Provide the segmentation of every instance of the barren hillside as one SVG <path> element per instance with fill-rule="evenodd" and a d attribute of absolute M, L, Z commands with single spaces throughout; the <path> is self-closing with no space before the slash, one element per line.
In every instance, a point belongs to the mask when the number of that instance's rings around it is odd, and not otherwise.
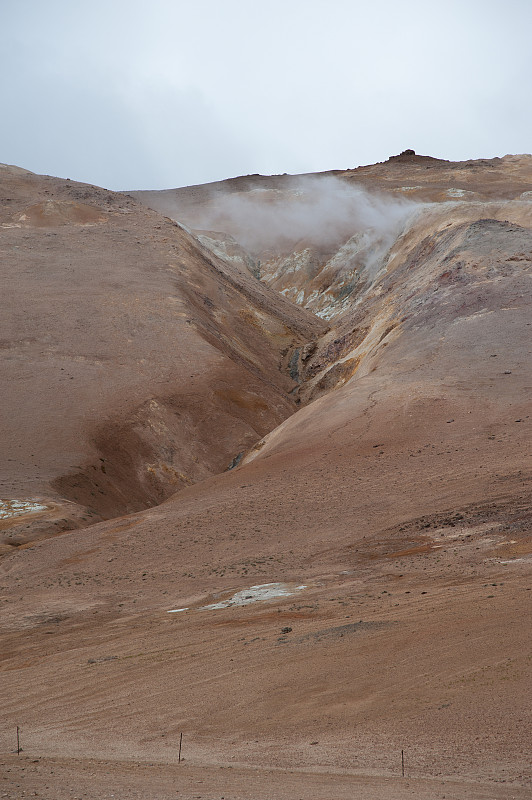
<path fill-rule="evenodd" d="M 97 188 L 0 167 L 2 201 L 0 213 L 4 306 L 1 322 L 4 427 L 2 473 L 3 498 L 36 498 L 44 510 L 15 528 L 7 516 L 4 551 L 38 537 L 151 506 L 184 487 L 224 470 L 232 459 L 294 411 L 293 382 L 282 366 L 282 352 L 323 331 L 324 325 L 232 266 L 216 258 L 177 224 L 139 206 L 132 199 Z"/>
<path fill-rule="evenodd" d="M 219 797 L 518 798 L 529 797 L 531 535 L 530 520 L 532 156 L 453 164 L 407 153 L 379 165 L 323 176 L 250 176 L 207 186 L 128 196 L 3 167 L 0 234 L 9 291 L 3 338 L 7 423 L 3 497 L 6 510 L 2 564 L 2 751 L 12 753 L 19 724 L 25 749 L 20 757 L 6 755 L 5 797 L 21 797 L 21 789 L 45 798 L 88 797 Z M 46 507 L 25 515 L 32 501 Z M 181 732 L 184 762 L 177 764 Z"/>

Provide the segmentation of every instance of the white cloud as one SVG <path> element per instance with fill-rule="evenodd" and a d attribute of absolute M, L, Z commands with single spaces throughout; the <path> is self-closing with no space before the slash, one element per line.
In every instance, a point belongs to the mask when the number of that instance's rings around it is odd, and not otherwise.
<path fill-rule="evenodd" d="M 104 184 L 112 188 L 152 188 L 207 181 L 242 173 L 312 171 L 375 162 L 407 147 L 438 156 L 458 159 L 529 151 L 532 109 L 525 91 L 532 77 L 530 37 L 532 6 L 527 0 L 508 0 L 503 8 L 492 0 L 449 0 L 444 4 L 409 1 L 376 0 L 371 4 L 349 0 L 274 0 L 266 4 L 244 0 L 150 0 L 96 0 L 82 5 L 65 0 L 3 0 L 0 34 L 0 75 L 5 124 L 0 128 L 0 159 L 32 169 Z"/>

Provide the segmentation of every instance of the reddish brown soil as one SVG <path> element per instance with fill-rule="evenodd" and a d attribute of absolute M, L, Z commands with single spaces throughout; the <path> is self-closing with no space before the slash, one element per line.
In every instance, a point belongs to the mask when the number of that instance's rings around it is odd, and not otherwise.
<path fill-rule="evenodd" d="M 2 749 L 4 796 L 123 798 L 391 798 L 528 798 L 530 794 L 530 602 L 532 597 L 530 482 L 530 277 L 532 238 L 530 203 L 502 201 L 524 190 L 513 161 L 506 161 L 497 178 L 502 200 L 494 205 L 458 203 L 429 211 L 398 243 L 388 269 L 362 303 L 325 335 L 304 318 L 290 319 L 290 341 L 315 341 L 300 394 L 303 407 L 291 416 L 286 393 L 290 383 L 264 344 L 263 328 L 250 327 L 260 340 L 262 386 L 274 386 L 283 423 L 274 429 L 273 415 L 237 469 L 204 477 L 156 506 L 15 549 L 1 562 Z M 226 404 L 255 413 L 257 397 L 272 397 L 255 386 L 245 403 L 233 351 L 218 371 L 203 366 L 201 392 Z M 207 611 L 202 607 L 250 586 L 280 581 L 307 587 L 284 599 Z M 343 384 L 319 382 L 343 360 L 357 359 L 353 376 Z M 190 359 L 204 344 L 209 321 L 197 311 L 203 335 L 185 342 Z M 141 225 L 171 224 L 135 207 Z M 186 281 L 199 281 L 201 259 L 191 266 Z M 444 182 L 444 167 L 437 163 L 428 178 Z M 237 286 L 222 311 L 229 316 L 239 294 Z M 12 755 L 20 725 L 23 754 Z M 480 189 L 493 165 L 478 168 Z M 224 391 L 210 379 L 228 375 Z M 177 764 L 180 733 L 185 761 Z M 218 422 L 209 429 L 219 447 Z M 237 314 L 223 330 L 231 337 Z M 286 306 L 269 312 L 278 320 Z M 187 238 L 187 259 L 196 252 Z M 403 749 L 407 776 L 400 776 Z"/>
<path fill-rule="evenodd" d="M 287 395 L 296 384 L 280 370 L 281 352 L 321 332 L 325 325 L 255 280 L 218 260 L 181 228 L 123 196 L 100 189 L 0 166 L 0 239 L 4 307 L 0 323 L 2 363 L 3 457 L 0 469 L 0 497 L 40 498 L 50 510 L 3 536 L 7 547 L 153 505 L 181 488 L 225 469 L 232 459 L 294 411 L 294 400 Z"/>

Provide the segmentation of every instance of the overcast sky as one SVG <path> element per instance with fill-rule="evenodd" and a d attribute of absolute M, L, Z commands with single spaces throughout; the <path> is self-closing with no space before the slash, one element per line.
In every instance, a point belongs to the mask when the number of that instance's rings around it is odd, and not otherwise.
<path fill-rule="evenodd" d="M 532 0 L 422 0 L 158 0 L 0 0 L 0 161 L 32 170 L 118 189 L 163 188 L 202 183 L 248 173 L 267 174 L 309 172 L 373 163 L 411 147 L 417 152 L 455 160 L 532 152 Z"/>

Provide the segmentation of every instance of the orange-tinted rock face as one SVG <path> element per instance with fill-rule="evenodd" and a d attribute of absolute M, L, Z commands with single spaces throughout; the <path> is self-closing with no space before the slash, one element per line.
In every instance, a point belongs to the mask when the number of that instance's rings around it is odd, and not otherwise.
<path fill-rule="evenodd" d="M 54 228 L 58 226 L 71 224 L 88 225 L 107 221 L 107 215 L 103 213 L 101 209 L 83 203 L 71 202 L 57 202 L 53 200 L 48 200 L 30 206 L 15 216 L 16 221 L 24 226 L 45 227 Z"/>
<path fill-rule="evenodd" d="M 5 182 L 16 206 L 0 219 L 12 298 L 4 365 L 10 377 L 8 443 L 15 455 L 5 468 L 6 498 L 45 504 L 30 509 L 40 537 L 54 520 L 87 527 L 25 547 L 24 516 L 0 519 L 16 545 L 2 561 L 2 651 L 10 685 L 3 698 L 3 737 L 22 723 L 29 753 L 72 760 L 56 762 L 55 793 L 61 799 L 76 776 L 94 795 L 101 785 L 95 757 L 105 759 L 105 771 L 125 787 L 123 761 L 176 763 L 181 731 L 190 775 L 222 796 L 230 780 L 223 770 L 212 776 L 205 765 L 252 764 L 256 797 L 350 797 L 453 796 L 471 798 L 528 797 L 526 708 L 530 706 L 530 378 L 532 229 L 531 156 L 453 164 L 406 153 L 383 164 L 335 174 L 364 205 L 352 231 L 343 217 L 333 233 L 302 224 L 296 193 L 300 178 L 255 176 L 164 193 L 138 193 L 139 198 L 197 231 L 198 238 L 125 196 L 11 172 Z M 9 227 L 20 209 L 43 202 L 44 191 L 106 210 L 106 223 L 39 229 Z M 268 207 L 263 221 L 290 204 L 293 242 L 279 219 L 260 230 L 260 247 L 242 239 L 242 219 L 252 220 L 261 191 Z M 161 765 L 155 797 L 175 790 L 176 775 Z M 249 772 L 231 777 L 235 797 L 251 797 Z M 94 493 L 103 521 L 77 520 L 89 514 Z M 401 778 L 401 750 L 405 755 L 408 783 Z M 38 790 L 51 778 L 39 767 Z M 364 228 L 368 206 L 379 213 Z M 308 203 L 326 213 L 323 198 Z M 289 783 L 275 784 L 278 769 Z"/>

